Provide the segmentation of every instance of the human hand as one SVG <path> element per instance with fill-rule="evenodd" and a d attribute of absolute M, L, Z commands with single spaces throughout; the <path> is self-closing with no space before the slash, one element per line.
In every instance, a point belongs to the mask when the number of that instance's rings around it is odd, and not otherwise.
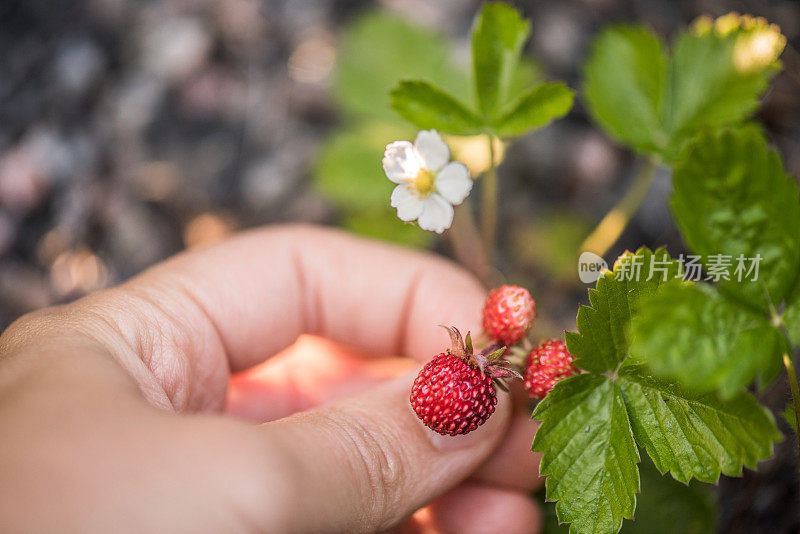
<path fill-rule="evenodd" d="M 417 367 L 447 346 L 447 334 L 437 323 L 477 331 L 484 292 L 469 275 L 439 258 L 362 240 L 329 230 L 290 227 L 252 231 L 208 249 L 180 254 L 116 288 L 100 291 L 70 304 L 29 314 L 13 324 L 0 338 L 0 531 L 229 532 L 366 532 L 396 529 L 405 532 L 536 532 L 540 513 L 525 494 L 538 484 L 538 456 L 529 451 L 534 427 L 522 405 L 502 394 L 496 413 L 481 428 L 463 437 L 439 436 L 421 425 L 409 405 L 408 396 Z"/>

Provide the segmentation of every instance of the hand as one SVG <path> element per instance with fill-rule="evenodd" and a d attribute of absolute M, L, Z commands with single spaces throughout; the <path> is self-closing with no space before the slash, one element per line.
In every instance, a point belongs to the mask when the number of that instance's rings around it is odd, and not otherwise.
<path fill-rule="evenodd" d="M 290 227 L 252 231 L 213 247 L 176 256 L 120 286 L 89 295 L 73 303 L 32 313 L 15 322 L 0 338 L 0 531 L 161 532 L 367 532 L 394 529 L 404 532 L 537 532 L 540 512 L 526 494 L 538 484 L 538 456 L 529 451 L 535 427 L 520 403 L 502 394 L 496 413 L 481 428 L 463 437 L 442 437 L 421 425 L 408 404 L 410 386 L 418 367 L 449 344 L 441 323 L 477 332 L 484 292 L 468 274 L 441 259 L 351 237 L 331 230 Z"/>

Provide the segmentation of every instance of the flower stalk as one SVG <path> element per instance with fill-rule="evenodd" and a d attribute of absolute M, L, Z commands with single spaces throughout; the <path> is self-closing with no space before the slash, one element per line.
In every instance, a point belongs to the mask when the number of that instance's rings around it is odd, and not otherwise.
<path fill-rule="evenodd" d="M 484 250 L 488 264 L 492 262 L 494 257 L 497 221 L 498 191 L 498 182 L 495 156 L 494 139 L 491 134 L 487 134 L 490 161 L 488 170 L 484 174 L 482 179 L 481 194 L 481 233 Z"/>

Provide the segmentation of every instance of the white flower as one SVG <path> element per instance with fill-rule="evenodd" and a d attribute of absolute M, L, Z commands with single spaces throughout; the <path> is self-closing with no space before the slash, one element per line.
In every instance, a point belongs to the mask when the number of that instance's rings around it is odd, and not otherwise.
<path fill-rule="evenodd" d="M 451 226 L 454 214 L 453 205 L 459 205 L 468 196 L 472 188 L 473 182 L 466 167 L 458 162 L 449 162 L 450 158 L 449 148 L 435 130 L 424 130 L 419 132 L 413 145 L 408 141 L 396 141 L 386 146 L 382 162 L 384 170 L 389 180 L 399 185 L 393 191 L 391 197 L 391 206 L 397 208 L 397 216 L 404 221 L 418 220 L 418 225 L 423 229 L 440 233 Z"/>

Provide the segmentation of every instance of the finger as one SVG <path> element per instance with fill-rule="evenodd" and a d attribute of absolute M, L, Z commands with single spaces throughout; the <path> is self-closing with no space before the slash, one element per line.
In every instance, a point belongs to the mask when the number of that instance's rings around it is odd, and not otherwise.
<path fill-rule="evenodd" d="M 285 531 L 375 532 L 382 531 L 399 523 L 402 519 L 456 485 L 485 460 L 502 437 L 508 420 L 510 405 L 506 396 L 502 396 L 496 412 L 483 426 L 464 436 L 441 436 L 424 427 L 408 405 L 408 392 L 414 376 L 412 372 L 357 397 L 309 411 L 265 425 L 263 430 L 272 447 L 282 451 L 285 457 L 281 463 L 291 468 L 291 495 L 307 504 L 314 514 L 301 514 L 285 518 Z"/>
<path fill-rule="evenodd" d="M 544 478 L 539 475 L 539 465 L 541 458 L 541 454 L 532 452 L 531 447 L 534 435 L 539 426 L 538 422 L 533 421 L 527 413 L 517 413 L 512 419 L 506 436 L 498 448 L 474 474 L 473 478 L 479 482 L 519 491 L 532 491 L 541 487 L 544 483 Z"/>
<path fill-rule="evenodd" d="M 372 358 L 367 354 L 320 337 L 303 335 L 291 346 L 264 363 L 232 376 L 229 385 L 226 412 L 253 421 L 262 423 L 274 420 L 333 401 L 349 397 L 363 392 L 374 386 L 396 377 L 418 365 L 412 359 L 398 357 Z"/>
<path fill-rule="evenodd" d="M 516 491 L 475 484 L 463 484 L 416 513 L 411 518 L 407 529 L 402 529 L 401 532 L 417 532 L 421 534 L 492 534 L 500 531 L 506 534 L 535 534 L 541 531 L 541 513 L 538 506 L 525 495 Z"/>
<path fill-rule="evenodd" d="M 221 244 L 206 249 L 184 253 L 156 267 L 116 289 L 91 295 L 69 307 L 70 317 L 82 317 L 77 323 L 88 323 L 94 337 L 103 340 L 114 354 L 126 353 L 128 359 L 139 358 L 156 377 L 170 403 L 179 410 L 220 409 L 224 404 L 229 370 L 240 371 L 261 362 L 291 344 L 301 333 L 313 333 L 361 348 L 374 355 L 403 354 L 424 362 L 447 345 L 447 335 L 437 324 L 455 325 L 464 330 L 477 330 L 484 293 L 480 285 L 465 271 L 440 258 L 346 235 L 338 231 L 298 227 L 282 227 L 248 232 Z M 141 381 L 140 370 L 123 358 L 127 370 Z"/>

